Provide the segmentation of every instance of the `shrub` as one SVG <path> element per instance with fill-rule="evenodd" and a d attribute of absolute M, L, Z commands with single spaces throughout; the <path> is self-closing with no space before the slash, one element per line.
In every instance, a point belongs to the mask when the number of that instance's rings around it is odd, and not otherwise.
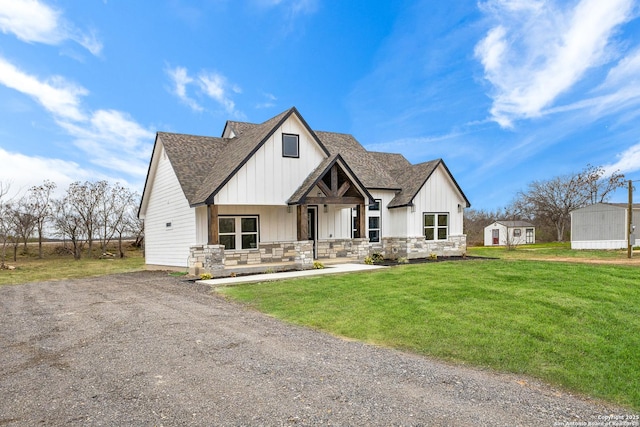
<path fill-rule="evenodd" d="M 364 259 L 364 263 L 368 265 L 372 265 L 373 264 L 373 260 L 371 256 L 366 256 Z"/>
<path fill-rule="evenodd" d="M 405 257 L 399 257 L 397 261 L 399 265 L 400 264 L 405 264 L 409 263 L 409 260 Z"/>
<path fill-rule="evenodd" d="M 384 256 L 381 253 L 375 252 L 371 255 L 371 257 L 374 263 L 381 262 L 384 260 Z"/>
<path fill-rule="evenodd" d="M 318 261 L 314 261 L 313 264 L 313 269 L 324 269 L 325 267 L 323 263 Z"/>
<path fill-rule="evenodd" d="M 209 273 L 204 273 L 200 274 L 200 279 L 203 280 L 207 280 L 212 279 L 212 275 Z"/>

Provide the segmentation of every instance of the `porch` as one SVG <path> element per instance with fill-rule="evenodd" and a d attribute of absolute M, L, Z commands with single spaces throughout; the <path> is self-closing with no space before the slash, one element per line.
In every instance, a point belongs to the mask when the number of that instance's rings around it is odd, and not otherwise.
<path fill-rule="evenodd" d="M 313 248 L 311 240 L 302 242 L 286 242 L 266 244 L 257 250 L 241 251 L 225 251 L 223 246 L 217 245 L 199 245 L 191 247 L 191 255 L 189 259 L 189 274 L 197 276 L 203 273 L 209 273 L 214 278 L 239 276 L 243 275 L 313 269 Z M 343 244 L 334 246 L 329 242 L 323 242 L 329 252 L 323 252 L 324 257 L 316 259 L 326 267 L 339 264 L 360 263 L 368 253 L 368 239 L 365 246 L 361 245 L 356 252 L 339 251 L 335 250 L 346 245 Z M 267 247 L 272 247 L 271 251 L 267 251 Z M 365 254 L 360 257 L 360 255 L 366 250 Z"/>

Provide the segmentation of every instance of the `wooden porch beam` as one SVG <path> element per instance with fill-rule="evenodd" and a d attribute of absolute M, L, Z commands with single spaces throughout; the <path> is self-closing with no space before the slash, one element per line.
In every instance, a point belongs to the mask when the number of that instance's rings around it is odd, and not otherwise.
<path fill-rule="evenodd" d="M 296 209 L 297 215 L 297 241 L 304 241 L 308 240 L 308 212 L 307 205 L 297 205 Z"/>
<path fill-rule="evenodd" d="M 359 204 L 363 202 L 363 198 L 357 197 L 307 197 L 304 202 L 311 205 L 336 204 L 355 205 Z"/>
<path fill-rule="evenodd" d="M 331 196 L 332 194 L 331 189 L 321 180 L 319 181 L 318 181 L 317 185 L 320 189 L 325 195 L 326 196 Z"/>
<path fill-rule="evenodd" d="M 336 197 L 342 197 L 349 189 L 351 186 L 349 182 L 347 181 L 345 181 L 340 187 L 337 191 Z"/>
<path fill-rule="evenodd" d="M 365 205 L 362 201 L 358 206 L 358 219 L 357 230 L 360 237 L 360 238 L 364 238 L 367 236 L 365 235 L 366 229 L 366 216 Z"/>
<path fill-rule="evenodd" d="M 219 234 L 218 211 L 218 205 L 207 205 L 208 219 L 208 245 L 219 245 Z"/>
<path fill-rule="evenodd" d="M 331 169 L 331 189 L 332 195 L 333 195 L 337 194 L 338 190 L 338 165 L 334 164 Z"/>

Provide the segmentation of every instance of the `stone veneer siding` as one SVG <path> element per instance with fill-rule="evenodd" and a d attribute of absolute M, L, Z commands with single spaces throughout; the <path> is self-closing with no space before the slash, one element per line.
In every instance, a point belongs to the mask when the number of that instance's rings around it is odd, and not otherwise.
<path fill-rule="evenodd" d="M 268 242 L 260 243 L 259 249 L 239 250 L 233 250 L 225 251 L 223 245 L 196 245 L 190 247 L 189 273 L 195 275 L 203 273 L 209 273 L 213 275 L 226 267 L 257 266 L 264 263 L 279 263 L 292 262 L 296 268 L 303 269 L 311 268 L 313 264 L 313 241 L 296 241 L 294 242 Z"/>
<path fill-rule="evenodd" d="M 388 259 L 396 259 L 402 257 L 409 259 L 424 258 L 428 257 L 433 254 L 440 256 L 461 256 L 465 253 L 467 248 L 466 241 L 466 235 L 451 235 L 447 241 L 427 241 L 422 237 L 384 237 L 381 254 Z"/>
<path fill-rule="evenodd" d="M 369 254 L 370 250 L 369 239 L 327 239 L 317 241 L 317 258 L 320 259 L 347 258 L 362 260 Z"/>

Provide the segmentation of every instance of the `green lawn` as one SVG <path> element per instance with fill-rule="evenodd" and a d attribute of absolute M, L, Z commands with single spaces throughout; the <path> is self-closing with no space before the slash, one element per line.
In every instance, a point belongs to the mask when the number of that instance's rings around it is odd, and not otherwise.
<path fill-rule="evenodd" d="M 504 247 L 490 246 L 486 247 L 482 246 L 472 247 L 468 247 L 467 254 L 471 256 L 494 257 L 504 259 L 545 259 L 562 258 L 590 260 L 598 259 L 603 260 L 622 260 L 627 259 L 627 250 L 571 250 L 570 242 L 554 242 L 552 243 L 546 243 L 517 246 L 515 250 L 508 250 Z"/>
<path fill-rule="evenodd" d="M 17 284 L 31 282 L 81 278 L 134 271 L 144 269 L 144 260 L 141 249 L 128 249 L 125 258 L 121 259 L 117 258 L 101 259 L 84 255 L 80 260 L 74 260 L 72 255 L 57 255 L 49 249 L 45 255 L 45 259 L 38 259 L 35 255 L 38 249 L 30 248 L 33 253 L 18 256 L 16 263 L 9 256 L 5 264 L 14 266 L 16 270 L 0 270 L 0 285 Z"/>
<path fill-rule="evenodd" d="M 327 276 L 225 288 L 221 292 L 284 320 L 367 342 L 508 372 L 527 374 L 576 391 L 640 409 L 640 271 L 637 267 L 515 260 L 469 260 L 461 262 L 447 262 L 400 266 L 379 271 L 335 276 Z"/>

